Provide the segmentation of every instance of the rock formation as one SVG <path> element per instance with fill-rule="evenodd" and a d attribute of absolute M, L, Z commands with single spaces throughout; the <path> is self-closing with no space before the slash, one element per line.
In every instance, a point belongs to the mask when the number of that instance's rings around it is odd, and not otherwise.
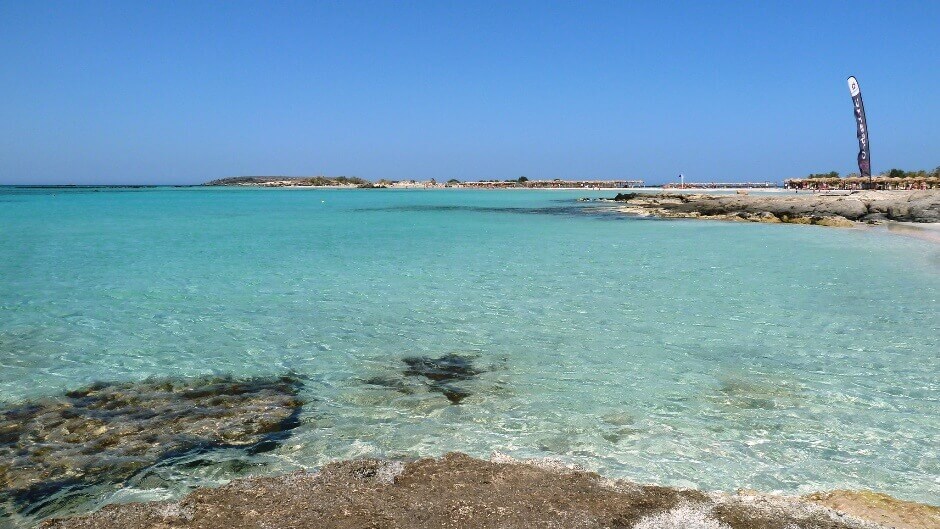
<path fill-rule="evenodd" d="M 910 222 L 940 222 L 940 190 L 921 191 L 861 191 L 838 194 L 768 194 L 750 195 L 746 194 L 724 195 L 665 193 L 652 194 L 632 193 L 620 193 L 613 199 L 622 204 L 621 211 L 638 215 L 672 218 L 701 218 L 763 222 L 779 222 L 836 226 L 852 226 L 854 222 L 878 222 L 888 220 Z"/>
<path fill-rule="evenodd" d="M 332 463 L 318 473 L 299 472 L 278 477 L 237 480 L 218 489 L 200 489 L 180 501 L 111 505 L 92 515 L 43 522 L 42 529 L 223 529 L 245 527 L 270 527 L 299 529 L 464 527 L 469 528 L 528 528 L 532 527 L 666 529 L 873 529 L 885 527 L 801 498 L 766 495 L 709 493 L 609 480 L 593 473 L 570 469 L 550 462 L 520 463 L 502 455 L 488 462 L 460 454 L 450 454 L 438 459 L 424 459 L 412 462 L 366 460 Z M 939 509 L 922 505 L 924 518 L 902 528 L 909 529 L 936 529 Z M 886 502 L 880 508 L 890 512 L 896 504 Z"/>
<path fill-rule="evenodd" d="M 255 451 L 269 450 L 295 427 L 302 400 L 297 396 L 302 382 L 294 376 L 241 379 L 215 376 L 186 379 L 154 379 L 141 382 L 99 383 L 58 396 L 0 409 L 0 518 L 5 509 L 14 511 L 41 512 L 46 502 L 55 495 L 62 502 L 63 491 L 79 492 L 90 485 L 117 484 L 138 472 L 165 459 L 196 450 L 227 447 L 242 447 Z"/>

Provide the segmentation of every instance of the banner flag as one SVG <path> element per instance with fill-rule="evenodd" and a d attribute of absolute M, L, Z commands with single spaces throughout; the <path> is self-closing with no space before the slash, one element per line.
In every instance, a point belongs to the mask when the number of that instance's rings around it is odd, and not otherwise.
<path fill-rule="evenodd" d="M 857 159 L 861 177 L 871 177 L 869 139 L 864 106 L 859 86 L 857 80 L 854 76 L 850 76 L 847 80 L 854 107 L 854 111 L 857 127 L 857 136 L 859 144 L 859 151 Z"/>

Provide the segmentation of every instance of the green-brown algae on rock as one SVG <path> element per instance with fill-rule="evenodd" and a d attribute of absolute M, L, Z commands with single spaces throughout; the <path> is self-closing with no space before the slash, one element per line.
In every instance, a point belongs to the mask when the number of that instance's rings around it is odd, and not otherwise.
<path fill-rule="evenodd" d="M 0 408 L 0 511 L 39 513 L 46 511 L 51 497 L 57 503 L 68 502 L 63 497 L 93 485 L 116 485 L 139 472 L 164 460 L 194 452 L 229 447 L 241 447 L 250 452 L 270 450 L 296 426 L 303 401 L 299 395 L 302 383 L 298 375 L 290 375 L 239 379 L 228 376 L 210 376 L 182 379 L 161 378 L 135 382 L 101 382 L 57 396 Z"/>

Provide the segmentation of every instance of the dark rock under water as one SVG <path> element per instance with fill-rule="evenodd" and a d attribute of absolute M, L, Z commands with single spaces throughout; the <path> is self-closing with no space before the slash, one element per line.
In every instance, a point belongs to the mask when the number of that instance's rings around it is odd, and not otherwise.
<path fill-rule="evenodd" d="M 449 353 L 440 357 L 420 356 L 405 357 L 401 361 L 406 365 L 402 370 L 394 373 L 371 376 L 362 380 L 365 384 L 393 390 L 403 394 L 411 394 L 423 387 L 433 393 L 443 394 L 452 404 L 459 404 L 472 394 L 468 383 L 487 370 L 477 366 L 474 356 L 466 356 L 455 353 Z"/>
<path fill-rule="evenodd" d="M 433 358 L 425 356 L 417 357 L 407 357 L 402 360 L 407 366 L 403 373 L 407 376 L 422 377 L 428 380 L 429 390 L 443 394 L 452 404 L 458 404 L 471 395 L 470 391 L 454 383 L 471 380 L 484 371 L 476 367 L 472 358 L 451 353 L 437 358 Z"/>
<path fill-rule="evenodd" d="M 184 379 L 152 379 L 140 382 L 98 383 L 57 396 L 0 408 L 0 519 L 4 510 L 38 515 L 48 510 L 51 497 L 59 505 L 89 486 L 116 485 L 142 471 L 168 459 L 215 449 L 238 447 L 250 454 L 273 449 L 299 424 L 298 417 L 303 401 L 298 395 L 303 383 L 296 375 L 239 379 L 226 376 L 215 376 Z"/>

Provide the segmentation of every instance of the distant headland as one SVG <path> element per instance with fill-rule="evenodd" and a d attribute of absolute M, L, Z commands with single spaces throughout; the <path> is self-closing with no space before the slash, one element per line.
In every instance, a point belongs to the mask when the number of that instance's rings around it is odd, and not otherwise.
<path fill-rule="evenodd" d="M 526 188 L 533 189 L 566 189 L 570 188 L 581 189 L 609 189 L 640 188 L 644 187 L 644 181 L 620 179 L 604 180 L 565 180 L 561 179 L 543 180 L 531 180 L 524 176 L 515 179 L 464 181 L 453 179 L 439 181 L 433 178 L 425 181 L 412 180 L 389 180 L 383 179 L 373 182 L 357 177 L 340 176 L 336 177 L 318 176 L 307 177 L 265 176 L 242 176 L 218 179 L 202 184 L 206 186 L 286 187 L 331 187 L 354 188 L 455 188 L 500 189 Z"/>
<path fill-rule="evenodd" d="M 940 166 L 930 171 L 924 170 L 910 171 L 894 169 L 870 178 L 863 178 L 856 174 L 840 176 L 838 172 L 811 174 L 804 177 L 787 179 L 782 182 L 764 181 L 730 182 L 726 181 L 688 181 L 668 182 L 656 185 L 648 184 L 642 179 L 531 179 L 525 176 L 509 179 L 483 179 L 462 181 L 455 178 L 418 180 L 412 179 L 371 181 L 364 178 L 352 176 L 242 176 L 222 178 L 206 182 L 201 186 L 286 187 L 385 188 L 425 189 L 444 188 L 503 189 L 634 189 L 643 188 L 716 190 L 725 189 L 742 189 L 769 190 L 778 189 L 827 191 L 832 190 L 924 190 L 940 188 Z"/>
<path fill-rule="evenodd" d="M 240 176 L 217 179 L 204 183 L 203 186 L 243 186 L 266 187 L 372 187 L 373 183 L 362 178 L 356 177 L 339 176 L 335 177 L 317 176 L 294 177 L 282 176 Z"/>

